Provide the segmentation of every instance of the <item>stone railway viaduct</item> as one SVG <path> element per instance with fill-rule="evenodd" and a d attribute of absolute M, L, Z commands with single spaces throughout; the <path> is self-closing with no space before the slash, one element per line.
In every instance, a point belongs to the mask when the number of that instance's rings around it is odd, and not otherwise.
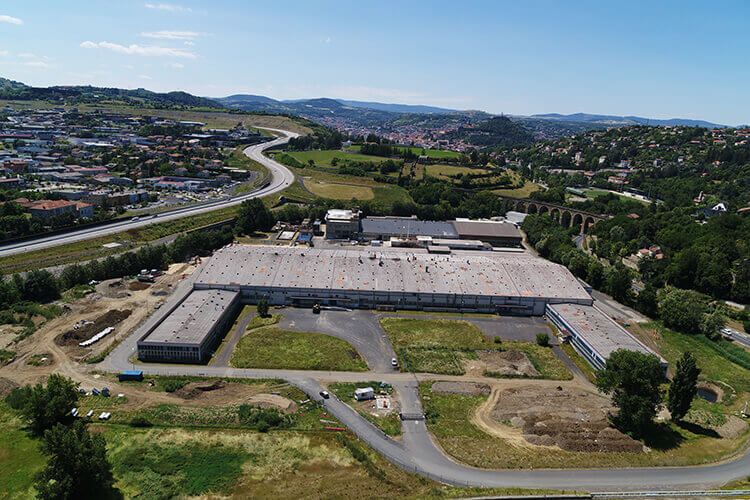
<path fill-rule="evenodd" d="M 580 227 L 581 234 L 586 233 L 590 227 L 600 221 L 607 219 L 607 216 L 546 202 L 530 199 L 520 199 L 505 197 L 501 197 L 504 201 L 506 210 L 511 210 L 531 214 L 547 214 L 566 228 L 575 227 Z"/>

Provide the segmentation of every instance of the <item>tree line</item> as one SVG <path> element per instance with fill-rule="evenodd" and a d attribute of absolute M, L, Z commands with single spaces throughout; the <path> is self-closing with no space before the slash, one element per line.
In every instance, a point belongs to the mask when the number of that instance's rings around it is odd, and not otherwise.
<path fill-rule="evenodd" d="M 9 308 L 21 302 L 48 302 L 58 299 L 63 291 L 95 280 L 97 281 L 137 274 L 143 269 L 163 269 L 170 263 L 184 261 L 187 257 L 195 255 L 204 255 L 213 250 L 229 243 L 233 240 L 232 230 L 212 230 L 186 233 L 177 237 L 175 241 L 167 245 L 145 246 L 137 250 L 88 262 L 84 264 L 73 264 L 65 267 L 57 276 L 46 270 L 32 270 L 24 275 L 15 274 L 10 277 L 0 276 L 0 310 Z"/>

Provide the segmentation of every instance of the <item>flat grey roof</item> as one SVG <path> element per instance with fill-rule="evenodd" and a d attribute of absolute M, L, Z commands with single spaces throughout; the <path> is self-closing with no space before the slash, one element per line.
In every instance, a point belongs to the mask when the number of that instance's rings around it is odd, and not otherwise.
<path fill-rule="evenodd" d="M 367 217 L 360 221 L 362 233 L 371 234 L 401 236 L 430 236 L 436 238 L 457 238 L 458 234 L 454 228 L 449 222 L 439 221 L 423 221 L 410 218 L 388 217 Z"/>
<path fill-rule="evenodd" d="M 228 307 L 239 293 L 232 291 L 207 289 L 209 290 L 194 290 L 145 338 L 140 343 L 172 343 L 176 345 L 189 344 L 198 346 L 215 325 L 221 320 Z"/>
<path fill-rule="evenodd" d="M 480 237 L 491 238 L 522 238 L 521 234 L 517 227 L 512 223 L 491 221 L 479 221 L 458 220 L 451 222 L 459 235 L 479 239 Z"/>
<path fill-rule="evenodd" d="M 613 320 L 593 306 L 589 306 L 577 304 L 550 304 L 546 306 L 553 310 L 593 348 L 606 360 L 613 351 L 623 349 L 656 355 L 663 363 L 667 362 L 655 352 L 646 346 Z"/>
<path fill-rule="evenodd" d="M 357 247 L 339 249 L 234 245 L 218 250 L 199 273 L 196 284 L 283 288 L 451 294 L 552 299 L 591 300 L 590 296 L 571 273 L 565 267 L 525 253 L 506 253 L 469 250 L 447 256 L 430 254 L 424 249 L 411 249 L 383 247 L 376 250 Z"/>

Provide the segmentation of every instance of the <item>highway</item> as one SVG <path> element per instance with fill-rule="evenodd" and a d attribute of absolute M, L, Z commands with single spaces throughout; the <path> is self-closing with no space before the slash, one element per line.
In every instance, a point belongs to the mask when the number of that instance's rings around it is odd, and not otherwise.
<path fill-rule="evenodd" d="M 156 216 L 142 216 L 135 220 L 130 219 L 104 226 L 71 231 L 66 233 L 52 236 L 41 236 L 32 240 L 0 246 L 0 257 L 50 248 L 57 246 L 114 234 L 128 230 L 187 217 L 237 205 L 248 199 L 270 195 L 281 191 L 294 182 L 294 174 L 287 168 L 281 164 L 263 155 L 264 150 L 286 143 L 292 137 L 298 137 L 299 134 L 278 129 L 264 128 L 270 131 L 282 134 L 279 138 L 271 141 L 251 146 L 244 150 L 245 155 L 263 165 L 270 171 L 271 177 L 270 183 L 266 186 L 245 194 L 209 202 L 192 205 L 161 213 Z"/>

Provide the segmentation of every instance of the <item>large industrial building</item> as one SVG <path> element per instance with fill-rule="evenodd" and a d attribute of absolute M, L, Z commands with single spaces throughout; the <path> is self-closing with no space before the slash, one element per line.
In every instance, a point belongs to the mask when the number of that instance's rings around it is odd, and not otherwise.
<path fill-rule="evenodd" d="M 570 340 L 573 346 L 596 368 L 602 368 L 608 356 L 616 349 L 622 348 L 650 353 L 654 353 L 592 305 L 594 301 L 582 284 L 564 267 L 521 251 L 462 250 L 445 254 L 436 254 L 427 249 L 342 247 L 322 248 L 231 245 L 216 252 L 169 301 L 169 305 L 160 309 L 142 328 L 137 347 L 140 360 L 199 363 L 207 361 L 234 318 L 241 303 L 255 303 L 264 296 L 271 305 L 309 307 L 315 304 L 352 308 L 482 312 L 510 315 L 546 315 Z"/>
<path fill-rule="evenodd" d="M 646 346 L 618 324 L 594 306 L 571 303 L 566 304 L 548 304 L 546 310 L 547 317 L 560 331 L 563 336 L 567 338 L 576 350 L 596 369 L 603 369 L 609 356 L 616 350 L 621 349 L 640 352 L 658 357 L 666 374 L 667 362 L 655 352 Z"/>
<path fill-rule="evenodd" d="M 218 251 L 202 269 L 193 286 L 197 289 L 223 289 L 241 292 L 243 301 L 254 302 L 264 295 L 272 305 L 310 306 L 314 303 L 353 308 L 385 308 L 427 310 L 459 310 L 524 315 L 543 315 L 546 304 L 571 302 L 591 305 L 592 299 L 579 282 L 565 267 L 528 254 L 478 251 L 463 251 L 445 255 L 435 255 L 421 249 L 380 248 L 376 250 L 357 248 L 324 249 L 312 248 L 248 246 L 236 245 Z"/>

